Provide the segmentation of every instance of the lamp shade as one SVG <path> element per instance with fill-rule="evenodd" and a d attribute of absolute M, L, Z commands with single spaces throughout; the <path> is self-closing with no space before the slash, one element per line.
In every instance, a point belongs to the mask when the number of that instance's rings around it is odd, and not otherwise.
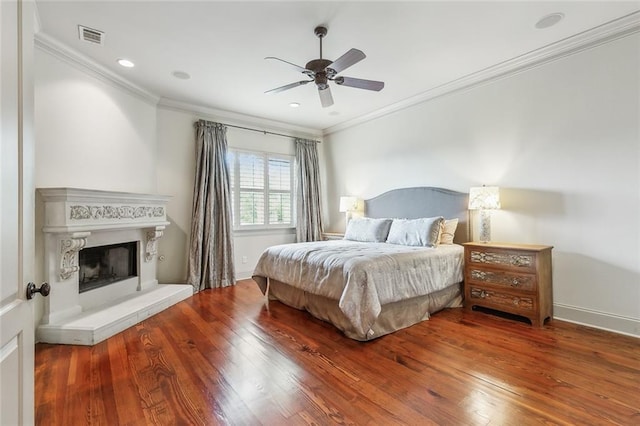
<path fill-rule="evenodd" d="M 341 196 L 340 198 L 339 211 L 342 212 L 353 212 L 358 210 L 358 200 L 356 197 L 348 196 Z"/>
<path fill-rule="evenodd" d="M 500 209 L 500 200 L 499 187 L 495 186 L 484 186 L 480 187 L 471 187 L 469 194 L 469 204 L 468 208 L 471 210 Z"/>

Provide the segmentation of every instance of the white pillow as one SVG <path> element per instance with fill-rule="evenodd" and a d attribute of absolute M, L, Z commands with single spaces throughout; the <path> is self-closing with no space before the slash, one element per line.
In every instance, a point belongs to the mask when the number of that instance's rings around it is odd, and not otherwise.
<path fill-rule="evenodd" d="M 344 239 L 348 240 L 364 242 L 385 242 L 391 225 L 392 219 L 377 219 L 362 217 L 356 217 L 351 219 L 348 223 L 345 234 Z"/>
<path fill-rule="evenodd" d="M 441 227 L 438 244 L 453 244 L 455 233 L 459 220 L 458 218 L 453 218 L 455 219 L 444 220 Z"/>
<path fill-rule="evenodd" d="M 391 225 L 387 239 L 387 243 L 403 245 L 414 246 L 436 247 L 440 231 L 441 223 L 444 219 L 441 217 L 433 217 L 431 218 L 425 218 L 409 220 L 405 219 L 394 219 Z"/>

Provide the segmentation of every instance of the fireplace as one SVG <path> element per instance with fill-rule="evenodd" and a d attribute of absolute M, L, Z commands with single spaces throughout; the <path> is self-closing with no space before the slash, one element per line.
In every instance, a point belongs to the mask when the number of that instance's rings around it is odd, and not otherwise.
<path fill-rule="evenodd" d="M 93 345 L 192 295 L 193 286 L 184 284 L 159 284 L 156 276 L 159 241 L 169 223 L 166 219 L 166 207 L 169 197 L 152 194 L 140 194 L 70 188 L 39 188 L 38 193 L 39 215 L 36 221 L 43 227 L 39 245 L 44 259 L 44 278 L 51 286 L 51 294 L 44 299 L 44 317 L 36 333 L 40 342 Z"/>
<path fill-rule="evenodd" d="M 84 249 L 79 252 L 79 294 L 118 282 L 133 277 L 137 276 L 137 243 L 132 241 L 124 243 L 87 248 Z"/>

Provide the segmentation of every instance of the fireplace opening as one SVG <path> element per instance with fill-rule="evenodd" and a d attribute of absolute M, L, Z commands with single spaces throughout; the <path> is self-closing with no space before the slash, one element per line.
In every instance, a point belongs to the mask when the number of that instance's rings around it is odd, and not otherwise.
<path fill-rule="evenodd" d="M 79 255 L 79 292 L 81 293 L 108 285 L 128 278 L 137 276 L 137 241 L 124 243 L 87 248 L 80 250 Z"/>

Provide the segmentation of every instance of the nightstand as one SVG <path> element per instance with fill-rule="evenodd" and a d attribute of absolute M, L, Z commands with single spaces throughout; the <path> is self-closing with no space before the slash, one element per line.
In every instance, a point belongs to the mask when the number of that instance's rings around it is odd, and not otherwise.
<path fill-rule="evenodd" d="M 329 232 L 325 232 L 322 234 L 323 240 L 340 240 L 344 238 L 344 234 L 342 233 L 335 233 Z"/>
<path fill-rule="evenodd" d="M 552 260 L 551 256 L 552 246 L 503 243 L 488 243 L 473 242 L 464 244 L 465 252 L 465 308 L 471 309 L 476 305 L 529 318 L 533 326 L 541 327 L 546 319 L 552 319 Z"/>

